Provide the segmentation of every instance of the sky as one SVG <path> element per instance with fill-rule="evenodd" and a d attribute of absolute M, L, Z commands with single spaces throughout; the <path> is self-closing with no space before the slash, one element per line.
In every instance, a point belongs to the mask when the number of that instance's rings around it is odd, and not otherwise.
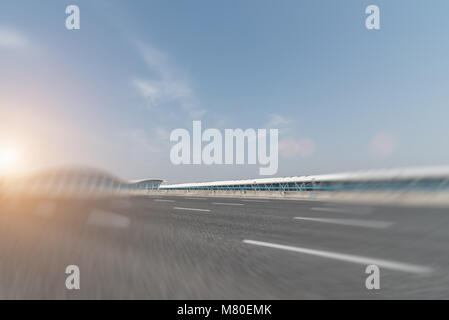
<path fill-rule="evenodd" d="M 162 178 L 171 183 L 259 177 L 259 165 L 173 165 L 170 161 L 170 132 L 178 127 L 192 130 L 192 120 L 201 120 L 203 128 L 255 128 L 279 128 L 279 168 L 276 176 L 292 176 L 377 168 L 448 165 L 449 83 L 448 1 L 316 0 L 215 0 L 173 1 L 75 0 L 2 0 L 0 4 L 0 148 L 16 148 L 21 170 L 35 170 L 56 166 L 86 165 L 105 169 L 125 179 Z M 75 4 L 80 8 L 81 30 L 67 30 L 65 7 Z M 367 30 L 365 8 L 373 4 L 380 8 L 380 30 Z"/>

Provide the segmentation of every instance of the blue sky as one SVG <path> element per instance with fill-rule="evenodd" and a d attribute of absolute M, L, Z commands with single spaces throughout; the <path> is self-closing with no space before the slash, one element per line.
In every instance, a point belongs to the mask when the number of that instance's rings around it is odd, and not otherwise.
<path fill-rule="evenodd" d="M 268 0 L 212 1 L 47 1 L 3 0 L 0 5 L 0 141 L 11 141 L 21 146 L 28 168 L 36 169 L 56 165 L 89 165 L 103 168 L 125 178 L 162 177 L 171 182 L 198 181 L 258 177 L 258 166 L 175 166 L 170 163 L 170 131 L 176 128 L 191 128 L 193 120 L 202 120 L 204 128 L 279 128 L 281 144 L 278 176 L 312 174 L 349 170 L 404 166 L 448 164 L 449 84 L 449 21 L 446 17 L 449 7 L 448 1 L 330 1 Z M 81 13 L 81 30 L 69 31 L 65 28 L 65 7 L 71 4 L 79 5 Z M 365 29 L 365 7 L 371 4 L 380 6 L 381 30 Z"/>

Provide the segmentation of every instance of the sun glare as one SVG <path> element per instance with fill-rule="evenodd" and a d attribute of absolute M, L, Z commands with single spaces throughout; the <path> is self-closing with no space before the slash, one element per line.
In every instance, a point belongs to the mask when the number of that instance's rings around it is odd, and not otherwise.
<path fill-rule="evenodd" d="M 0 174 L 8 174 L 15 173 L 15 172 L 19 167 L 19 161 L 20 159 L 19 154 L 17 149 L 10 147 L 8 147 L 4 148 L 0 147 Z"/>

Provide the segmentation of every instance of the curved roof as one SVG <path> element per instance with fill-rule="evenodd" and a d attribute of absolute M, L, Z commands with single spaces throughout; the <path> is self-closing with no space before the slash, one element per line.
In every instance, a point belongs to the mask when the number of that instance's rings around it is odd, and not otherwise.
<path fill-rule="evenodd" d="M 166 180 L 154 178 L 149 178 L 145 179 L 137 180 L 132 180 L 127 183 L 132 184 L 148 183 L 152 183 L 157 182 L 161 183 L 165 181 Z"/>
<path fill-rule="evenodd" d="M 449 179 L 449 166 L 441 166 L 439 167 L 416 167 L 389 169 L 383 169 L 359 171 L 317 175 L 299 176 L 276 178 L 249 179 L 243 180 L 216 181 L 208 182 L 189 183 L 166 185 L 162 185 L 161 188 L 178 188 L 197 187 L 220 186 L 231 186 L 247 184 L 258 184 L 281 183 L 295 182 L 299 183 L 319 181 L 321 182 L 342 181 L 373 181 L 396 180 L 419 179 L 433 179 L 438 178 Z"/>

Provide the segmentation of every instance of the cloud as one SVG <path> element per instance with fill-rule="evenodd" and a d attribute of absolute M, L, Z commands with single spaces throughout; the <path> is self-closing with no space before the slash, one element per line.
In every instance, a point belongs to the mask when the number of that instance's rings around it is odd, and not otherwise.
<path fill-rule="evenodd" d="M 286 158 L 292 158 L 298 156 L 298 155 L 303 158 L 312 156 L 315 151 L 315 143 L 309 138 L 304 138 L 297 140 L 291 137 L 283 139 L 279 141 L 279 151 L 280 155 Z"/>
<path fill-rule="evenodd" d="M 370 153 L 379 158 L 387 158 L 391 156 L 394 152 L 396 148 L 397 142 L 395 137 L 391 133 L 385 132 L 379 132 L 372 138 L 369 147 Z"/>
<path fill-rule="evenodd" d="M 280 137 L 295 137 L 301 136 L 301 132 L 299 130 L 299 126 L 296 120 L 295 120 L 290 117 L 286 116 L 276 113 L 268 114 L 269 118 L 267 122 L 266 122 L 264 126 L 265 128 L 278 129 Z"/>
<path fill-rule="evenodd" d="M 25 49 L 30 47 L 30 43 L 28 39 L 23 35 L 17 31 L 8 28 L 2 27 L 0 25 L 0 48 L 13 49 L 17 50 L 20 49 Z"/>
<path fill-rule="evenodd" d="M 147 102 L 147 106 L 151 109 L 162 105 L 166 105 L 172 103 L 178 103 L 185 108 L 189 105 L 192 93 L 190 88 L 180 83 L 173 82 L 169 81 L 162 81 L 146 80 L 135 78 L 132 82 L 134 86 L 139 92 L 146 101 Z M 190 110 L 187 108 L 188 111 L 194 111 Z"/>
<path fill-rule="evenodd" d="M 313 140 L 309 138 L 304 138 L 296 139 L 291 136 L 299 135 L 295 121 L 282 115 L 274 113 L 269 115 L 270 118 L 266 125 L 267 128 L 278 129 L 280 134 L 286 138 L 281 138 L 279 142 L 279 153 L 282 157 L 287 158 L 293 158 L 299 156 L 303 158 L 309 157 L 313 155 L 315 151 L 315 144 Z"/>
<path fill-rule="evenodd" d="M 270 119 L 266 126 L 268 128 L 280 128 L 285 127 L 290 124 L 291 124 L 291 120 L 281 115 L 277 114 L 270 114 Z"/>
<path fill-rule="evenodd" d="M 168 57 L 160 51 L 145 45 L 138 44 L 139 51 L 143 60 L 148 68 L 150 74 L 146 78 L 136 77 L 132 79 L 132 84 L 138 91 L 145 100 L 148 108 L 152 109 L 160 107 L 179 108 L 183 109 L 193 119 L 199 119 L 205 114 L 205 110 L 201 109 L 194 94 L 190 84 L 186 77 L 170 63 Z"/>

